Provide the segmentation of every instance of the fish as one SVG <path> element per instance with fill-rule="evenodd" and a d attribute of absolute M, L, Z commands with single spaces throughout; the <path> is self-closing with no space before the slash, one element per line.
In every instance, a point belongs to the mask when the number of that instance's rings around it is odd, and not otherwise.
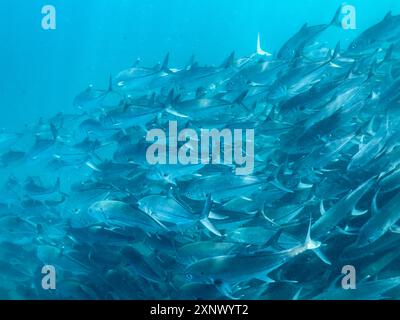
<path fill-rule="evenodd" d="M 364 212 L 357 211 L 356 206 L 360 199 L 368 192 L 375 182 L 375 178 L 371 178 L 360 185 L 360 186 L 350 193 L 342 198 L 328 210 L 324 212 L 323 204 L 321 201 L 321 210 L 322 216 L 314 223 L 312 227 L 312 231 L 317 240 L 320 237 L 328 235 L 332 228 L 338 225 L 351 212 L 356 215 L 366 214 Z"/>
<path fill-rule="evenodd" d="M 392 277 L 394 278 L 381 279 L 373 281 L 369 281 L 359 284 L 357 291 L 360 290 L 360 293 L 355 294 L 354 290 L 344 290 L 341 288 L 335 288 L 330 290 L 315 297 L 315 300 L 369 300 L 382 299 L 385 297 L 385 293 L 391 289 L 397 287 L 399 284 L 399 277 Z"/>
<path fill-rule="evenodd" d="M 294 35 L 282 46 L 277 55 L 277 59 L 282 59 L 289 60 L 293 58 L 299 50 L 302 51 L 307 46 L 313 43 L 316 38 L 329 27 L 337 24 L 341 11 L 341 7 L 339 7 L 336 12 L 330 24 L 325 24 L 313 26 L 308 26 L 308 24 L 304 24 L 298 32 Z"/>
<path fill-rule="evenodd" d="M 202 259 L 188 266 L 186 273 L 190 275 L 190 278 L 199 281 L 199 279 L 214 280 L 219 280 L 225 283 L 232 284 L 236 284 L 251 279 L 258 279 L 267 283 L 274 282 L 267 275 L 290 260 L 308 250 L 318 249 L 321 243 L 313 241 L 310 236 L 310 228 L 304 243 L 287 250 L 279 251 L 265 251 L 255 252 L 251 254 L 237 254 L 225 255 Z"/>
<path fill-rule="evenodd" d="M 385 16 L 383 20 L 371 27 L 364 31 L 355 39 L 350 43 L 349 48 L 349 53 L 354 54 L 364 54 L 369 51 L 374 50 L 377 46 L 381 46 L 388 43 L 396 39 L 400 31 L 398 26 L 399 22 L 400 16 L 394 16 L 390 10 Z"/>
<path fill-rule="evenodd" d="M 207 194 L 203 209 L 200 215 L 195 215 L 189 207 L 173 198 L 168 196 L 152 195 L 144 197 L 138 201 L 139 208 L 162 223 L 174 224 L 179 228 L 185 228 L 198 222 L 199 222 L 212 233 L 218 236 L 222 235 L 212 224 L 209 219 L 209 214 L 211 210 L 212 204 L 211 194 Z"/>
<path fill-rule="evenodd" d="M 220 203 L 225 202 L 231 199 L 239 192 L 244 196 L 249 195 L 260 188 L 265 182 L 258 177 L 250 176 L 222 175 L 218 174 L 210 176 L 201 177 L 191 182 L 186 186 L 183 186 L 183 190 L 182 195 L 193 200 L 201 200 L 210 192 L 213 196 L 213 200 Z"/>
<path fill-rule="evenodd" d="M 380 209 L 376 208 L 376 205 L 372 204 L 375 206 L 375 211 L 367 222 L 361 227 L 357 240 L 356 244 L 361 247 L 370 244 L 374 242 L 384 235 L 400 218 L 399 214 L 396 208 L 400 200 L 400 196 L 398 193 Z"/>
<path fill-rule="evenodd" d="M 138 227 L 149 232 L 156 232 L 162 229 L 167 229 L 164 225 L 154 217 L 132 207 L 128 204 L 120 201 L 108 200 L 96 202 L 89 207 L 87 214 L 94 219 L 94 224 L 104 223 L 109 226 L 128 227 Z"/>
<path fill-rule="evenodd" d="M 343 9 L 340 5 L 330 23 L 306 24 L 275 50 L 261 40 L 269 33 L 254 34 L 254 50 L 243 56 L 232 50 L 221 63 L 210 57 L 211 64 L 205 65 L 194 56 L 172 65 L 169 52 L 160 63 L 148 66 L 139 60 L 108 75 L 97 74 L 95 81 L 108 76 L 108 86 L 90 85 L 71 99 L 72 110 L 67 113 L 58 110 L 39 119 L 33 119 L 23 129 L 0 130 L 0 266 L 2 285 L 0 298 L 105 300 L 112 299 L 232 299 L 399 299 L 398 244 L 400 229 L 399 219 L 400 143 L 398 137 L 400 121 L 400 48 L 399 44 L 400 16 L 390 12 L 377 24 L 367 26 L 355 36 L 340 28 Z M 51 293 L 39 287 L 42 265 L 54 265 L 57 273 L 57 290 Z M 350 264 L 356 267 L 357 290 L 343 290 L 338 284 L 341 267 Z M 221 134 L 209 140 L 207 157 L 194 152 L 203 138 L 186 139 L 192 134 L 215 129 Z M 252 160 L 251 171 L 239 176 L 238 154 Z M 148 150 L 160 146 L 153 154 L 163 161 L 149 161 Z M 226 132 L 246 132 L 245 136 L 222 134 Z M 171 122 L 180 130 L 180 135 L 173 133 Z M 235 155 L 235 162 L 229 162 L 229 151 Z M 147 138 L 161 131 L 151 143 Z M 331 30 L 339 39 L 330 39 Z M 248 129 L 255 134 L 247 136 Z"/>
<path fill-rule="evenodd" d="M 13 164 L 18 162 L 22 160 L 26 156 L 26 152 L 23 151 L 11 150 L 7 152 L 6 152 L 1 155 L 1 161 L 2 165 L 6 167 Z"/>

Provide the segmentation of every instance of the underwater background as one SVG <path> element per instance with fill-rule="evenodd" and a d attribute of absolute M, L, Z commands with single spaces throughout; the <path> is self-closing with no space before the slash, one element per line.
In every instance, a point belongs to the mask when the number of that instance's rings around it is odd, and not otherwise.
<path fill-rule="evenodd" d="M 2 0 L 0 4 L 0 113 L 0 299 L 394 299 L 400 299 L 399 251 L 400 217 L 400 131 L 400 2 L 396 0 L 353 0 L 347 3 L 331 0 L 278 1 L 262 0 L 146 0 L 50 0 Z M 219 155 L 197 155 L 200 132 L 213 129 L 228 131 Z M 43 26 L 45 5 L 55 9 L 56 28 L 47 30 Z M 353 28 L 345 28 L 342 22 L 347 13 L 340 10 L 346 6 L 354 9 Z M 174 133 L 185 131 L 196 139 L 174 141 Z M 173 151 L 179 147 L 179 162 L 173 163 Z M 244 174 L 238 173 L 243 165 L 252 169 Z M 233 162 L 226 162 L 229 150 L 234 156 Z M 157 150 L 150 159 L 147 152 L 156 146 Z M 206 146 L 207 152 L 214 152 L 213 145 Z"/>
<path fill-rule="evenodd" d="M 275 53 L 285 41 L 306 22 L 316 24 L 328 22 L 342 1 L 330 0 L 280 1 L 236 0 L 200 1 L 192 0 L 154 1 L 118 0 L 112 2 L 108 0 L 87 0 L 83 3 L 78 0 L 56 0 L 50 3 L 57 7 L 57 30 L 48 32 L 41 28 L 41 8 L 48 3 L 41 1 L 5 0 L 0 3 L 0 35 L 2 42 L 1 59 L 3 78 L 0 94 L 0 104 L 2 112 L 0 127 L 11 129 L 58 111 L 73 111 L 72 101 L 75 95 L 90 84 L 103 86 L 107 84 L 109 74 L 113 74 L 130 65 L 139 57 L 146 65 L 154 65 L 157 61 L 161 61 L 166 53 L 170 51 L 172 65 L 183 66 L 194 53 L 199 62 L 206 64 L 218 64 L 234 49 L 240 57 L 254 52 L 258 31 L 267 50 Z M 350 3 L 357 7 L 357 29 L 348 31 L 342 35 L 344 40 L 351 39 L 367 27 L 379 21 L 390 10 L 397 12 L 400 8 L 400 3 L 395 0 L 355 0 Z"/>

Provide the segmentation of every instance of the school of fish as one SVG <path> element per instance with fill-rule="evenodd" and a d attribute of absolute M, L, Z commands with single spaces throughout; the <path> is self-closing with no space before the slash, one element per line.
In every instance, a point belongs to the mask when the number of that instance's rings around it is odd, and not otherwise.
<path fill-rule="evenodd" d="M 139 61 L 129 68 L 111 77 L 109 87 L 103 90 L 91 86 L 75 97 L 76 113 L 59 113 L 48 119 L 26 126 L 23 132 L 0 132 L 0 299 L 400 299 L 400 250 L 400 138 L 400 15 L 387 14 L 382 21 L 361 33 L 345 49 L 338 43 L 334 49 L 321 40 L 326 30 L 338 27 L 338 11 L 331 23 L 313 26 L 305 25 L 287 41 L 277 53 L 272 55 L 262 49 L 259 40 L 256 54 L 238 59 L 233 53 L 219 66 L 201 66 L 193 57 L 185 67 L 173 69 L 169 65 L 169 56 L 154 67 L 142 67 Z M 146 159 L 146 133 L 153 128 L 167 129 L 168 121 L 177 121 L 180 128 L 255 129 L 254 170 L 250 175 L 235 175 L 235 164 L 176 164 L 150 165 Z M 357 270 L 357 290 L 344 290 L 341 283 L 342 268 L 348 264 Z M 55 266 L 57 288 L 44 291 L 42 267 L 46 265 Z"/>

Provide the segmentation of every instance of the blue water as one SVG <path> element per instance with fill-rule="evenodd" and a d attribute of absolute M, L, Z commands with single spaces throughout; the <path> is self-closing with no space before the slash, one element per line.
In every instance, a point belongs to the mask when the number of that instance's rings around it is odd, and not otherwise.
<path fill-rule="evenodd" d="M 253 299 L 332 298 L 336 297 L 382 299 L 387 291 L 393 289 L 389 298 L 399 298 L 398 253 L 393 250 L 398 240 L 397 211 L 400 170 L 398 97 L 399 73 L 399 44 L 384 27 L 379 37 L 352 51 L 347 49 L 352 40 L 369 27 L 377 23 L 390 11 L 400 14 L 400 2 L 396 0 L 367 1 L 355 0 L 349 3 L 356 8 L 357 30 L 345 30 L 329 23 L 342 1 L 170 0 L 127 1 L 119 0 L 53 0 L 49 1 L 3 0 L 0 5 L 0 144 L 0 298 L 19 299 L 130 299 L 246 298 Z M 250 175 L 240 176 L 233 170 L 238 163 L 223 165 L 166 166 L 152 163 L 146 158 L 149 145 L 144 140 L 146 134 L 159 126 L 166 132 L 170 119 L 179 119 L 179 127 L 256 129 L 255 154 Z M 292 56 L 277 55 L 280 47 L 306 23 L 313 25 L 324 24 L 323 45 L 307 42 L 296 47 Z M 338 282 L 341 269 L 349 261 L 360 268 L 360 292 L 343 291 Z M 59 291 L 47 291 L 41 280 L 43 263 L 57 266 Z M 57 9 L 57 26 L 55 30 L 42 30 L 42 7 L 49 4 Z M 171 58 L 167 67 L 132 69 L 146 77 L 118 74 L 140 59 L 140 66 L 150 67 L 162 61 L 168 52 Z M 400 17 L 387 15 L 387 24 L 393 23 L 393 34 L 400 34 Z M 268 57 L 255 54 L 258 33 L 263 49 L 273 54 Z M 233 50 L 239 60 L 220 65 Z M 198 63 L 185 68 L 192 54 Z M 342 49 L 331 52 L 339 39 Z M 377 218 L 380 209 L 389 217 Z"/>
<path fill-rule="evenodd" d="M 141 58 L 144 65 L 152 65 L 161 60 L 167 51 L 171 53 L 171 65 L 181 66 L 186 64 L 192 54 L 196 55 L 198 61 L 205 64 L 218 64 L 234 49 L 239 56 L 251 54 L 255 49 L 257 33 L 261 33 L 263 46 L 271 52 L 277 51 L 282 43 L 305 23 L 316 24 L 329 22 L 341 0 L 307 0 L 303 1 L 291 0 L 278 1 L 266 0 L 169 0 L 151 0 L 147 1 L 129 0 L 59 0 L 47 1 L 3 0 L 0 4 L 0 37 L 1 41 L 0 62 L 1 70 L 0 103 L 0 128 L 15 129 L 58 111 L 71 111 L 73 97 L 89 85 L 106 86 L 108 74 L 113 74 L 131 65 L 137 58 Z M 352 38 L 368 26 L 379 21 L 390 9 L 395 13 L 400 12 L 400 3 L 395 0 L 355 0 L 350 3 L 357 8 L 357 30 L 349 30 L 344 38 Z M 41 8 L 48 3 L 57 8 L 57 30 L 44 31 L 41 27 Z"/>

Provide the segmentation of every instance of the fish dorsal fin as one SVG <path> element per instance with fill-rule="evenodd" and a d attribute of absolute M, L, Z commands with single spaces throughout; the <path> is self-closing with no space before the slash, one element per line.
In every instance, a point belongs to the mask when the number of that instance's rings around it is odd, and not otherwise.
<path fill-rule="evenodd" d="M 155 103 L 156 93 L 153 92 L 148 102 L 148 106 L 153 106 Z"/>
<path fill-rule="evenodd" d="M 199 66 L 198 62 L 195 62 L 191 65 L 190 70 L 194 70 L 198 68 L 199 68 Z"/>
<path fill-rule="evenodd" d="M 186 66 L 186 70 L 190 70 L 194 68 L 192 67 L 196 64 L 195 60 L 195 56 L 194 54 L 190 57 L 189 61 Z"/>
<path fill-rule="evenodd" d="M 177 94 L 173 101 L 174 104 L 178 104 L 181 100 L 181 94 Z"/>
<path fill-rule="evenodd" d="M 138 67 L 141 61 L 140 57 L 139 59 L 138 57 L 136 60 L 132 65 L 133 69 L 134 68 Z"/>
<path fill-rule="evenodd" d="M 167 72 L 167 73 L 170 72 L 168 65 L 169 65 L 169 58 L 170 54 L 168 53 L 167 53 L 161 66 L 160 71 Z"/>
<path fill-rule="evenodd" d="M 301 31 L 305 30 L 308 26 L 308 23 L 304 23 L 300 29 L 300 31 Z"/>
<path fill-rule="evenodd" d="M 366 82 L 367 81 L 369 80 L 376 75 L 376 70 L 378 63 L 376 57 L 373 62 L 371 64 L 368 74 Z"/>
<path fill-rule="evenodd" d="M 242 92 L 234 101 L 234 103 L 238 104 L 242 104 L 243 101 L 247 95 L 248 94 L 248 90 L 246 90 Z"/>
<path fill-rule="evenodd" d="M 171 89 L 169 92 L 166 100 L 166 104 L 169 105 L 173 104 L 174 100 L 174 89 Z"/>
<path fill-rule="evenodd" d="M 392 11 L 390 10 L 385 16 L 383 20 L 384 21 L 391 19 L 393 16 L 392 15 Z"/>
<path fill-rule="evenodd" d="M 108 92 L 112 92 L 113 90 L 113 81 L 112 76 L 110 73 L 109 80 Z"/>
<path fill-rule="evenodd" d="M 203 87 L 198 87 L 196 91 L 196 99 L 200 99 L 205 97 L 206 95 L 206 89 Z"/>
<path fill-rule="evenodd" d="M 273 248 L 277 248 L 281 249 L 278 244 L 279 239 L 282 233 L 282 229 L 280 229 L 265 243 L 264 247 L 268 248 L 269 247 Z"/>
<path fill-rule="evenodd" d="M 226 59 L 221 65 L 220 67 L 223 68 L 227 69 L 228 68 L 232 66 L 233 66 L 234 62 L 235 52 L 234 50 Z"/>
<path fill-rule="evenodd" d="M 260 33 L 258 33 L 257 44 L 257 51 L 256 51 L 258 55 L 263 56 L 270 56 L 273 55 L 265 51 L 261 48 L 261 40 Z"/>
<path fill-rule="evenodd" d="M 389 62 L 392 58 L 394 47 L 394 45 L 393 42 L 387 50 L 385 56 L 383 60 L 383 62 Z"/>
<path fill-rule="evenodd" d="M 335 14 L 330 23 L 330 25 L 341 26 L 340 15 L 341 17 L 342 11 L 342 7 L 344 6 L 340 5 L 336 11 Z"/>

